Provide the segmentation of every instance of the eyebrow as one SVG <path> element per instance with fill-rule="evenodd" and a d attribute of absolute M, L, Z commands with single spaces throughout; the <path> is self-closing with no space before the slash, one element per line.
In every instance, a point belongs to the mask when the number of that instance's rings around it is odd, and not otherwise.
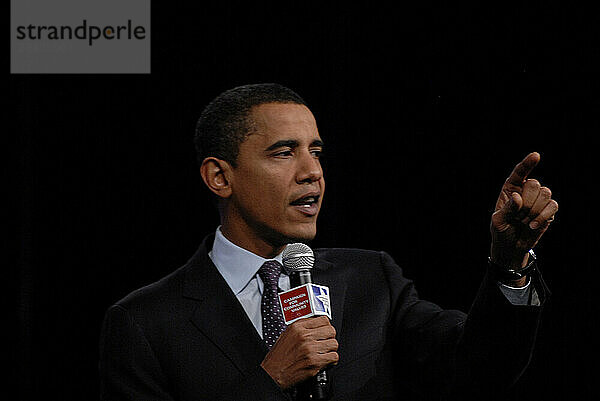
<path fill-rule="evenodd" d="M 274 143 L 265 149 L 266 152 L 273 150 L 283 147 L 286 147 L 295 148 L 299 146 L 299 142 L 296 140 L 288 139 L 290 140 L 280 140 Z M 322 140 L 316 139 L 309 145 L 312 147 L 324 147 L 324 143 Z"/>

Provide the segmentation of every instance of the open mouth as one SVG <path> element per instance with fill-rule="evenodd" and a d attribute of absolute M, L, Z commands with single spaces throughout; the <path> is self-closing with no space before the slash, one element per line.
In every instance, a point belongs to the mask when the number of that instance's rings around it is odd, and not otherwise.
<path fill-rule="evenodd" d="M 298 199 L 292 202 L 291 201 L 291 205 L 308 207 L 312 205 L 317 203 L 319 198 L 319 195 L 309 195 L 311 196 L 306 196 Z"/>
<path fill-rule="evenodd" d="M 318 210 L 318 202 L 321 195 L 307 195 L 296 200 L 290 203 L 290 205 L 295 207 L 301 212 L 307 215 L 311 216 L 316 214 Z"/>

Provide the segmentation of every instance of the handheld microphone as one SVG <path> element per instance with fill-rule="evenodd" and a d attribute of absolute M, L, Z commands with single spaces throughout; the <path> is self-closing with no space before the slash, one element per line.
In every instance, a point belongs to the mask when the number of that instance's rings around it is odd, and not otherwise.
<path fill-rule="evenodd" d="M 290 282 L 291 288 L 297 287 L 305 284 L 312 283 L 311 271 L 314 264 L 314 255 L 312 249 L 303 243 L 294 243 L 287 245 L 282 254 L 282 259 L 283 265 L 290 278 Z"/>
<path fill-rule="evenodd" d="M 314 262 L 314 255 L 312 249 L 303 243 L 295 243 L 287 245 L 282 254 L 282 259 L 283 265 L 290 278 L 290 285 L 292 289 L 308 284 L 315 288 L 320 287 L 318 290 L 325 289 L 326 299 L 327 304 L 324 308 L 329 309 L 329 298 L 328 289 L 324 287 L 313 285 L 311 272 Z M 299 399 L 316 400 L 326 400 L 330 398 L 328 393 L 328 380 L 326 371 L 323 369 L 314 377 L 308 380 L 298 387 L 298 393 Z"/>

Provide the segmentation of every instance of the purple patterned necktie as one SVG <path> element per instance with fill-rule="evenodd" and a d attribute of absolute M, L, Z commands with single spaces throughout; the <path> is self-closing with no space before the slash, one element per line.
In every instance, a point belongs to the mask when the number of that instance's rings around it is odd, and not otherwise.
<path fill-rule="evenodd" d="M 269 349 L 274 345 L 280 335 L 286 328 L 280 306 L 278 295 L 278 287 L 279 277 L 281 273 L 282 265 L 278 262 L 273 260 L 269 260 L 262 265 L 258 272 L 264 284 L 261 309 L 262 317 L 263 339 Z"/>

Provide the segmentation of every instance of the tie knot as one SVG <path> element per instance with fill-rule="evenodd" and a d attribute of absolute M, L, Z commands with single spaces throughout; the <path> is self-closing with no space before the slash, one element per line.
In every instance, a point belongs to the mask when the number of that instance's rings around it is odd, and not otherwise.
<path fill-rule="evenodd" d="M 277 261 L 273 260 L 269 260 L 264 263 L 259 269 L 258 273 L 266 287 L 277 287 L 279 279 L 281 273 L 282 265 Z"/>

